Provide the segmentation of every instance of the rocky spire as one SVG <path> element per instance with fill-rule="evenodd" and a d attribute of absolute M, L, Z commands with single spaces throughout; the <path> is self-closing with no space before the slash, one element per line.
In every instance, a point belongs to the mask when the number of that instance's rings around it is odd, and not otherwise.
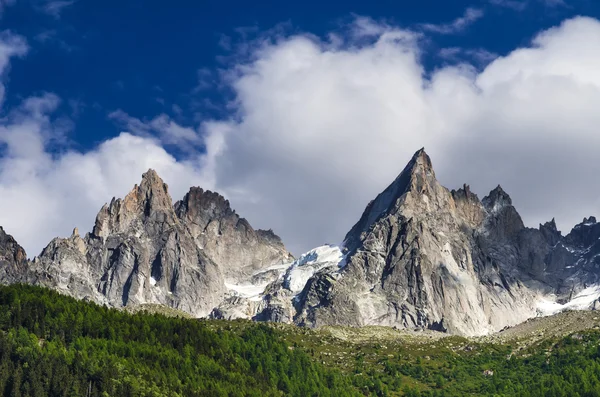
<path fill-rule="evenodd" d="M 451 193 L 453 197 L 455 200 L 474 201 L 479 201 L 479 200 L 476 194 L 472 192 L 469 185 L 463 183 L 463 187 L 457 190 L 452 190 Z"/>
<path fill-rule="evenodd" d="M 569 234 L 565 238 L 566 243 L 576 247 L 587 247 L 598 242 L 600 239 L 600 225 L 594 216 L 590 216 L 583 219 L 582 223 L 575 225 Z"/>
<path fill-rule="evenodd" d="M 483 198 L 482 202 L 484 206 L 488 211 L 493 212 L 497 212 L 501 209 L 507 206 L 512 206 L 512 200 L 508 194 L 504 191 L 500 185 L 499 185 L 489 193 L 489 195 Z"/>
<path fill-rule="evenodd" d="M 158 212 L 168 212 L 172 209 L 173 203 L 168 191 L 168 187 L 153 169 L 150 169 L 142 175 L 142 179 L 139 186 L 136 184 L 130 193 L 126 195 L 122 202 L 122 206 L 123 210 L 129 213 L 136 213 L 147 217 Z"/>
<path fill-rule="evenodd" d="M 424 194 L 429 195 L 434 192 L 439 185 L 436 179 L 431 160 L 423 148 L 416 152 L 400 174 L 389 186 L 372 201 L 367 206 L 360 220 L 350 231 L 346 236 L 344 244 L 346 248 L 353 249 L 358 243 L 361 233 L 367 230 L 375 222 L 394 208 L 401 197 L 410 192 L 420 195 Z"/>
<path fill-rule="evenodd" d="M 590 218 L 584 218 L 582 223 L 585 225 L 596 224 L 597 222 L 596 217 L 592 216 L 588 217 Z"/>
<path fill-rule="evenodd" d="M 556 222 L 554 217 L 552 220 L 545 223 L 539 225 L 539 229 L 542 234 L 548 243 L 553 247 L 562 237 L 561 232 L 557 228 Z"/>
<path fill-rule="evenodd" d="M 231 209 L 229 201 L 219 194 L 199 187 L 191 187 L 189 191 L 183 198 L 175 204 L 176 215 L 182 220 L 192 222 L 201 228 L 205 228 L 212 219 L 235 216 L 235 212 Z"/>
<path fill-rule="evenodd" d="M 6 233 L 0 225 L 0 263 L 6 262 L 15 264 L 16 263 L 24 263 L 27 259 L 26 253 L 24 249 L 20 246 L 12 236 Z"/>
<path fill-rule="evenodd" d="M 498 240 L 510 240 L 516 238 L 520 231 L 525 228 L 522 218 L 512 204 L 512 200 L 508 194 L 499 185 L 489 193 L 489 195 L 483 198 L 482 203 L 489 214 L 487 221 L 487 227 L 491 236 Z"/>
<path fill-rule="evenodd" d="M 134 223 L 154 223 L 155 227 L 162 228 L 161 224 L 173 224 L 176 218 L 171 197 L 168 192 L 168 187 L 153 169 L 149 169 L 142 177 L 140 184 L 135 186 L 123 199 L 113 199 L 109 205 L 104 205 L 97 216 L 95 225 L 92 234 L 97 237 L 105 237 L 112 233 L 126 232 Z"/>

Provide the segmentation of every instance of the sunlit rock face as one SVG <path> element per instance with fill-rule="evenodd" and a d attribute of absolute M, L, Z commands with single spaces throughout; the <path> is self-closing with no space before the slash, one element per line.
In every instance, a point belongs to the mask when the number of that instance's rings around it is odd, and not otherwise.
<path fill-rule="evenodd" d="M 325 325 L 384 325 L 410 329 L 431 329 L 465 335 L 479 335 L 493 332 L 535 316 L 553 314 L 561 310 L 597 308 L 600 291 L 600 225 L 594 217 L 586 218 L 565 237 L 557 230 L 554 219 L 534 229 L 525 227 L 508 194 L 499 186 L 481 200 L 466 185 L 455 191 L 439 185 L 429 156 L 421 149 L 392 183 L 370 203 L 341 245 L 322 245 L 294 259 L 273 231 L 256 230 L 233 210 L 227 200 L 219 194 L 194 187 L 179 201 L 173 204 L 166 183 L 151 169 L 124 199 L 114 199 L 99 211 L 92 232 L 82 237 L 76 228 L 70 238 L 55 238 L 34 261 L 28 261 L 24 250 L 0 227 L 0 283 L 24 282 L 51 287 L 69 295 L 116 307 L 135 306 L 149 303 L 166 305 L 196 316 L 229 319 L 240 318 L 291 323 L 314 327 Z"/>
<path fill-rule="evenodd" d="M 25 281 L 51 287 L 70 295 L 118 307 L 151 303 L 158 303 L 182 310 L 199 317 L 206 316 L 229 295 L 225 277 L 236 277 L 277 264 L 290 262 L 292 258 L 276 235 L 269 231 L 256 231 L 233 211 L 226 200 L 218 194 L 193 187 L 183 200 L 174 205 L 168 191 L 168 187 L 153 170 L 149 170 L 142 179 L 124 199 L 114 199 L 98 213 L 92 232 L 82 238 L 76 229 L 70 238 L 56 238 L 20 273 L 6 281 Z"/>
<path fill-rule="evenodd" d="M 597 282 L 598 270 L 596 255 L 600 253 L 599 237 L 600 227 L 593 218 L 586 219 L 566 237 L 562 237 L 553 220 L 535 229 L 525 227 L 508 194 L 499 186 L 481 201 L 466 185 L 462 189 L 449 191 L 437 182 L 430 158 L 420 149 L 396 180 L 367 206 L 361 218 L 345 238 L 345 264 L 344 269 L 318 274 L 309 280 L 297 305 L 296 323 L 314 326 L 333 324 L 356 326 L 376 324 L 410 328 L 428 328 L 466 335 L 478 335 L 496 331 L 541 314 L 550 314 L 547 302 L 567 301 L 578 296 L 578 308 L 595 306 L 599 294 L 587 287 Z M 588 298 L 584 299 L 577 295 L 582 292 Z"/>

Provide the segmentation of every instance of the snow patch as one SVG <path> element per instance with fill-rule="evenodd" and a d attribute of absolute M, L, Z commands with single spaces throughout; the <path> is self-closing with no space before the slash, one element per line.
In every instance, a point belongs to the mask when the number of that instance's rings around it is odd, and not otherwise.
<path fill-rule="evenodd" d="M 600 285 L 594 285 L 583 290 L 576 295 L 569 302 L 562 304 L 556 302 L 556 297 L 553 295 L 540 299 L 536 305 L 537 313 L 541 316 L 548 316 L 567 310 L 589 310 L 600 297 Z"/>
<path fill-rule="evenodd" d="M 151 276 L 150 279 L 150 284 L 151 286 L 155 286 L 157 283 L 156 279 L 155 278 Z"/>
<path fill-rule="evenodd" d="M 284 287 L 296 294 L 302 291 L 310 278 L 316 273 L 324 268 L 337 265 L 338 269 L 345 266 L 345 257 L 339 246 L 333 245 L 325 245 L 316 248 L 300 256 L 288 269 L 284 277 Z"/>
<path fill-rule="evenodd" d="M 263 284 L 232 284 L 225 281 L 225 286 L 234 296 L 238 296 L 253 301 L 258 301 L 262 300 L 262 296 L 266 287 L 267 287 L 269 283 Z"/>

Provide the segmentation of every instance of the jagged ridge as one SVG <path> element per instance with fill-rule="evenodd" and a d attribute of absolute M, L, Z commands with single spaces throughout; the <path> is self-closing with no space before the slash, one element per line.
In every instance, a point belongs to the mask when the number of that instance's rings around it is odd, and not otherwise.
<path fill-rule="evenodd" d="M 114 199 L 99 211 L 93 230 L 82 238 L 76 229 L 70 239 L 55 238 L 32 263 L 27 261 L 24 251 L 0 228 L 0 283 L 23 282 L 48 286 L 71 295 L 115 306 L 161 304 L 199 316 L 222 318 L 241 317 L 311 326 L 332 325 L 385 325 L 403 328 L 422 328 L 471 335 L 493 332 L 540 314 L 549 314 L 568 308 L 594 308 L 600 295 L 598 280 L 600 272 L 600 226 L 594 217 L 586 218 L 565 237 L 557 229 L 554 219 L 534 229 L 525 227 L 508 194 L 499 186 L 481 200 L 466 185 L 452 192 L 439 184 L 429 157 L 423 149 L 418 150 L 398 177 L 368 205 L 359 220 L 345 237 L 344 247 L 326 246 L 315 248 L 295 261 L 273 231 L 255 230 L 232 209 L 228 201 L 219 194 L 194 187 L 173 205 L 167 186 L 152 169 L 144 174 L 141 182 L 123 199 Z"/>

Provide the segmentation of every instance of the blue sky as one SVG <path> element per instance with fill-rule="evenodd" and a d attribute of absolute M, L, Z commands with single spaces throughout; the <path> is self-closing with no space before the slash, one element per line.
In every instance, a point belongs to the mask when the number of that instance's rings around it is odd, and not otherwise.
<path fill-rule="evenodd" d="M 339 243 L 370 200 L 390 182 L 418 148 L 425 146 L 432 157 L 439 179 L 451 189 L 469 183 L 481 197 L 499 183 L 512 195 L 527 224 L 534 226 L 555 216 L 565 232 L 581 218 L 598 213 L 600 190 L 589 181 L 598 173 L 595 100 L 600 98 L 600 51 L 594 43 L 600 39 L 600 3 L 589 0 L 541 0 L 325 2 L 124 1 L 44 0 L 1 0 L 0 71 L 4 89 L 0 135 L 0 223 L 34 256 L 52 237 L 69 235 L 74 226 L 89 232 L 99 207 L 113 196 L 124 196 L 147 168 L 156 168 L 170 186 L 175 201 L 193 184 L 220 191 L 256 227 L 273 228 L 296 254 L 323 243 Z"/>
<path fill-rule="evenodd" d="M 444 2 L 430 0 L 417 2 L 385 1 L 372 2 L 356 1 L 343 2 L 329 1 L 284 2 L 276 1 L 247 2 L 241 1 L 176 1 L 168 5 L 160 1 L 130 0 L 126 1 L 16 0 L 14 5 L 5 7 L 2 27 L 24 36 L 31 47 L 27 56 L 15 62 L 7 87 L 9 107 L 24 98 L 44 91 L 56 93 L 64 100 L 60 111 L 77 123 L 68 136 L 69 143 L 82 150 L 90 149 L 109 136 L 116 136 L 121 131 L 106 115 L 119 108 L 138 118 L 149 118 L 164 112 L 184 123 L 192 123 L 203 117 L 221 117 L 228 112 L 223 103 L 228 99 L 226 89 L 219 90 L 218 71 L 239 60 L 235 53 L 235 47 L 258 37 L 266 31 L 280 27 L 288 33 L 307 32 L 322 36 L 339 29 L 358 15 L 421 31 L 420 24 L 448 24 L 463 16 L 469 7 L 482 13 L 453 34 L 431 33 L 423 55 L 428 68 L 434 68 L 447 61 L 439 56 L 439 50 L 448 47 L 483 49 L 496 54 L 504 54 L 527 42 L 539 31 L 576 14 L 595 15 L 600 14 L 600 4 L 592 1 L 576 0 L 571 4 L 548 0 L 477 2 L 455 0 Z"/>

